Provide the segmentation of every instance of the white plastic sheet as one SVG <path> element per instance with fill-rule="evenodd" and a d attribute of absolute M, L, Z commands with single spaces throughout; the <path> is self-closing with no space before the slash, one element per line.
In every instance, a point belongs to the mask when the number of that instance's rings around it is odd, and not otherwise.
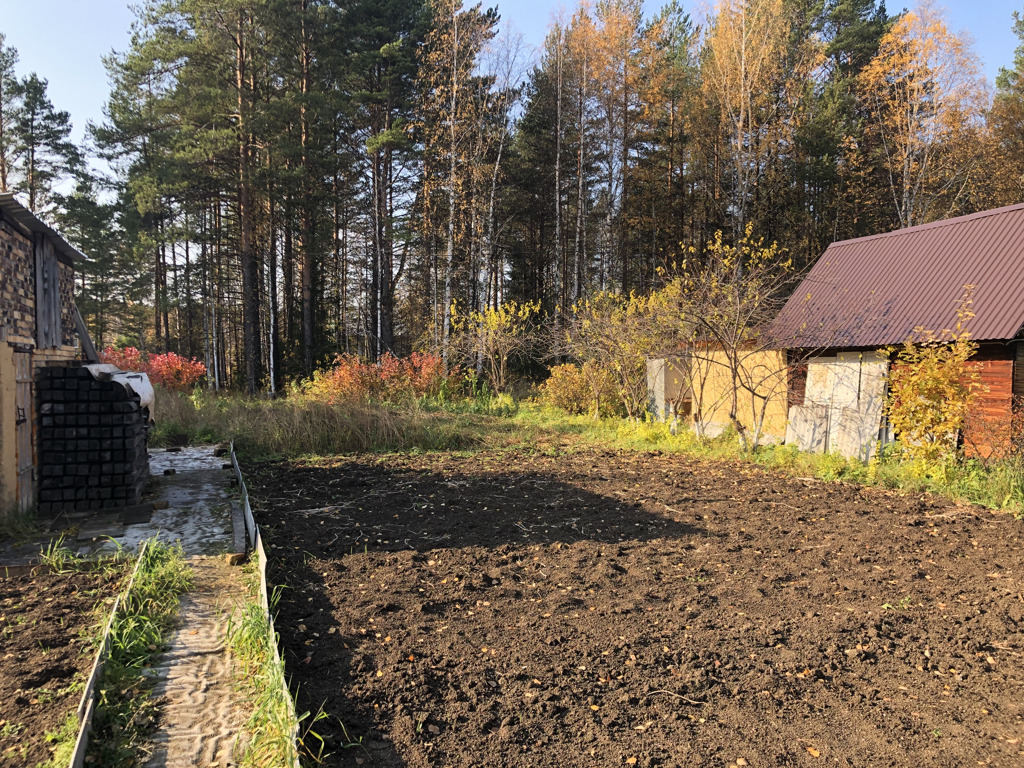
<path fill-rule="evenodd" d="M 114 381 L 118 382 L 132 393 L 139 397 L 141 406 L 149 409 L 151 421 L 153 417 L 155 393 L 147 374 L 135 372 L 124 372 L 116 366 L 111 364 L 93 364 L 84 366 L 97 380 Z"/>

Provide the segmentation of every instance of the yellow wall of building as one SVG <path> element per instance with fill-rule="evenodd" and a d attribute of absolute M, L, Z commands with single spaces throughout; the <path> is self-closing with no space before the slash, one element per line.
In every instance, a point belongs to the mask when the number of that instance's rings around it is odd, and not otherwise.
<path fill-rule="evenodd" d="M 6 343 L 0 341 L 0 515 L 15 507 L 17 499 L 17 448 L 15 419 L 16 411 L 16 381 L 13 348 Z"/>
<path fill-rule="evenodd" d="M 763 435 L 769 435 L 781 442 L 785 435 L 788 415 L 787 370 L 785 351 L 771 351 L 743 352 L 740 368 L 742 381 L 748 383 L 757 395 L 741 387 L 738 395 L 737 418 L 750 432 L 764 409 Z M 695 374 L 693 408 L 702 406 L 705 424 L 721 426 L 729 424 L 732 382 L 731 369 L 724 351 L 707 351 L 696 354 L 693 364 Z"/>

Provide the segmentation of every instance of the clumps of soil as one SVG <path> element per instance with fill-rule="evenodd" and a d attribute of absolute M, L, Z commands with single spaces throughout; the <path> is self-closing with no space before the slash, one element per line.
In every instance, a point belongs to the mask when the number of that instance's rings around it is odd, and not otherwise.
<path fill-rule="evenodd" d="M 94 637 L 101 618 L 95 610 L 97 603 L 115 593 L 114 575 L 100 572 L 78 572 L 63 574 L 41 572 L 35 575 L 0 578 L 0 744 L 0 765 L 34 766 L 51 759 L 51 744 L 45 737 L 47 732 L 56 731 L 79 704 L 95 653 Z"/>
<path fill-rule="evenodd" d="M 284 585 L 277 624 L 300 711 L 324 709 L 331 717 L 312 726 L 326 741 L 328 766 L 490 767 L 591 766 L 912 766 L 1023 766 L 1024 553 L 1019 545 L 1020 522 L 1006 515 L 873 489 L 790 479 L 743 464 L 709 463 L 656 454 L 593 452 L 553 457 L 526 453 L 486 452 L 477 455 L 371 456 L 310 463 L 261 463 L 248 467 L 249 488 L 270 549 L 272 582 Z"/>

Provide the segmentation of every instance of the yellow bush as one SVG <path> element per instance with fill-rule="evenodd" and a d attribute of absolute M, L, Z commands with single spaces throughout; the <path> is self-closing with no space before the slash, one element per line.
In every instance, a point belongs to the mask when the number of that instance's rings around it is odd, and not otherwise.
<path fill-rule="evenodd" d="M 612 377 L 615 396 L 624 414 L 634 421 L 641 421 L 647 413 L 647 394 L 646 361 L 659 345 L 660 322 L 656 313 L 661 301 L 657 296 L 638 296 L 632 293 L 627 297 L 609 292 L 602 292 L 575 304 L 567 319 L 560 344 L 575 360 L 584 361 L 583 373 L 590 383 L 601 408 L 606 407 L 602 399 L 605 375 Z"/>
<path fill-rule="evenodd" d="M 573 414 L 581 414 L 588 413 L 603 416 L 622 416 L 623 410 L 615 376 L 609 371 L 590 361 L 581 366 L 570 364 L 557 365 L 551 369 L 549 379 L 541 386 L 541 397 L 544 402 Z"/>
<path fill-rule="evenodd" d="M 965 324 L 973 316 L 969 286 L 958 310 L 958 322 L 955 329 L 938 334 L 919 328 L 901 347 L 888 379 L 889 395 L 887 406 L 888 416 L 904 454 L 919 465 L 926 475 L 955 455 L 958 437 L 975 396 L 981 387 L 978 372 L 967 362 L 977 350 L 977 344 L 970 340 Z"/>
<path fill-rule="evenodd" d="M 572 364 L 563 364 L 552 367 L 548 380 L 541 386 L 541 397 L 544 402 L 561 409 L 571 414 L 579 414 L 587 412 L 590 404 L 590 390 L 582 374 L 580 367 Z"/>

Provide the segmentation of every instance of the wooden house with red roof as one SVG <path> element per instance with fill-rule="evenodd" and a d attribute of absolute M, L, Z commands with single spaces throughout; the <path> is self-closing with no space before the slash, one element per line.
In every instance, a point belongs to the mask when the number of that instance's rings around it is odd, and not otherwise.
<path fill-rule="evenodd" d="M 1024 398 L 1024 204 L 1020 204 L 878 235 L 833 243 L 819 259 L 777 317 L 774 333 L 790 347 L 814 351 L 804 370 L 793 376 L 789 390 L 787 442 L 795 442 L 808 451 L 833 451 L 867 460 L 889 437 L 883 414 L 890 357 L 886 349 L 901 344 L 920 328 L 938 332 L 956 327 L 958 308 L 967 286 L 971 286 L 973 316 L 965 323 L 971 339 L 980 346 L 975 358 L 983 388 L 964 435 L 966 451 L 985 456 L 1006 454 L 1021 438 L 1018 408 Z"/>

